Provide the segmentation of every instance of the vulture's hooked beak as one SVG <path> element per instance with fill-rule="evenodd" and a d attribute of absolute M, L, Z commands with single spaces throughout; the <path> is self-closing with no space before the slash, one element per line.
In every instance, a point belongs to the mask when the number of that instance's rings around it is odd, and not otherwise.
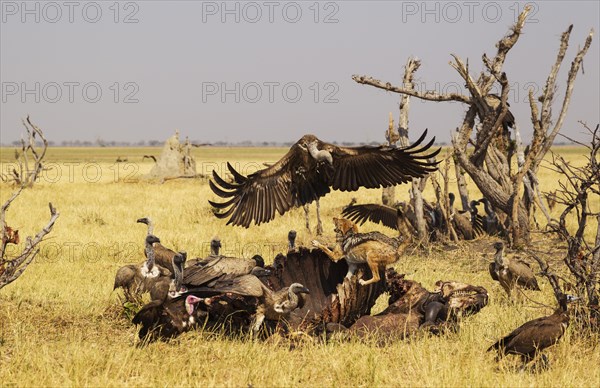
<path fill-rule="evenodd" d="M 303 287 L 298 290 L 298 293 L 310 294 L 310 292 L 308 288 L 304 287 Z"/>

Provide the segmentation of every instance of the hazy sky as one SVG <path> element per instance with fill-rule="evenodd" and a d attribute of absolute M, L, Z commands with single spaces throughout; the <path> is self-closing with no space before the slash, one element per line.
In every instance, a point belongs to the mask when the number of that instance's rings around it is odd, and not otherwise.
<path fill-rule="evenodd" d="M 359 142 L 383 139 L 390 110 L 397 117 L 399 96 L 353 82 L 352 74 L 362 74 L 399 84 L 407 57 L 416 56 L 423 62 L 416 76 L 417 88 L 445 91 L 465 90 L 458 74 L 448 65 L 452 52 L 467 60 L 473 73 L 482 70 L 481 54 L 495 55 L 495 43 L 504 35 L 526 3 L 513 1 L 500 2 L 342 1 L 252 2 L 170 1 L 26 2 L 1 0 L 0 74 L 2 87 L 1 142 L 5 144 L 19 138 L 21 130 L 20 118 L 28 114 L 44 129 L 48 140 L 106 140 L 131 141 L 168 138 L 176 128 L 191 138 L 204 141 L 295 141 L 305 133 L 314 133 L 322 139 Z M 568 69 L 577 47 L 581 45 L 592 27 L 598 34 L 600 9 L 599 1 L 538 1 L 517 46 L 511 51 L 504 67 L 514 90 L 508 102 L 526 136 L 531 130 L 526 93 L 530 86 L 540 93 L 557 52 L 560 35 L 571 22 L 574 26 L 569 49 L 559 76 L 557 95 L 562 103 Z M 582 138 L 578 119 L 594 125 L 599 122 L 600 90 L 599 40 L 597 35 L 584 61 L 585 74 L 579 73 L 563 133 Z M 448 141 L 450 132 L 461 122 L 465 107 L 458 103 L 423 102 L 413 99 L 409 116 L 412 140 L 426 127 L 442 141 Z"/>

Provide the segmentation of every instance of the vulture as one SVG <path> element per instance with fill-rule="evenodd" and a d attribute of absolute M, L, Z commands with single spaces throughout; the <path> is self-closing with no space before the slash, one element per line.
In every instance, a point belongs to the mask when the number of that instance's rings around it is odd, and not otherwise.
<path fill-rule="evenodd" d="M 579 298 L 569 295 L 561 294 L 558 295 L 559 306 L 552 315 L 532 320 L 525 323 L 489 347 L 487 351 L 498 351 L 497 361 L 503 356 L 510 354 L 519 355 L 523 362 L 523 367 L 532 360 L 546 348 L 555 344 L 563 335 L 569 323 L 569 317 L 567 308 L 567 304 Z M 541 354 L 544 366 L 548 366 L 548 361 L 545 355 Z"/>
<path fill-rule="evenodd" d="M 478 214 L 477 206 L 479 203 L 479 201 L 473 200 L 469 202 L 469 210 L 471 217 L 471 221 L 473 228 L 477 235 L 481 235 L 485 233 L 484 222 L 484 217 Z"/>
<path fill-rule="evenodd" d="M 221 246 L 221 242 L 219 236 L 215 236 L 211 239 L 210 246 L 210 254 L 207 258 L 201 259 L 197 258 L 189 261 L 187 264 L 190 267 L 197 265 L 197 264 L 204 265 L 214 258 L 219 257 L 219 253 Z"/>
<path fill-rule="evenodd" d="M 183 285 L 183 273 L 187 257 L 187 253 L 180 251 L 174 256 L 173 261 L 173 265 L 174 271 L 173 276 L 167 289 L 164 285 L 158 290 L 156 292 L 156 298 L 152 298 L 153 300 L 158 298 L 159 299 L 174 298 L 180 295 L 186 291 L 186 289 Z"/>
<path fill-rule="evenodd" d="M 483 227 L 486 233 L 490 235 L 498 235 L 503 233 L 503 228 L 500 222 L 489 201 L 485 198 L 481 198 L 478 202 L 483 204 L 485 211 L 486 215 L 483 220 Z"/>
<path fill-rule="evenodd" d="M 288 252 L 295 251 L 296 249 L 295 241 L 297 236 L 297 234 L 295 230 L 290 230 L 288 233 Z"/>
<path fill-rule="evenodd" d="M 155 257 L 156 262 L 161 266 L 167 269 L 173 273 L 174 270 L 172 264 L 173 257 L 175 256 L 175 252 L 165 247 L 159 243 L 158 241 L 154 247 Z M 147 235 L 152 235 L 154 231 L 154 225 L 151 219 L 147 217 L 145 217 L 137 220 L 138 223 L 146 224 L 148 228 Z"/>
<path fill-rule="evenodd" d="M 452 220 L 453 228 L 462 240 L 472 240 L 478 236 L 478 235 L 483 233 L 483 221 L 480 217 L 478 221 L 476 212 L 474 220 L 472 211 L 462 212 L 454 210 L 455 194 L 451 192 L 448 194 L 450 207 L 449 210 Z"/>
<path fill-rule="evenodd" d="M 215 286 L 217 280 L 222 281 L 231 280 L 240 276 L 253 273 L 261 275 L 265 272 L 263 259 L 260 255 L 256 255 L 250 259 L 221 256 L 211 257 L 186 268 L 183 278 L 183 284 L 188 288 L 202 287 L 203 286 L 211 287 Z"/>
<path fill-rule="evenodd" d="M 386 205 L 372 204 L 366 204 L 362 205 L 352 205 L 347 207 L 342 210 L 342 216 L 360 225 L 364 224 L 367 220 L 376 223 L 382 224 L 382 225 L 400 232 L 403 231 L 410 230 L 412 226 L 407 229 L 407 225 L 410 225 L 409 221 L 406 219 L 405 212 Z M 405 237 L 409 237 L 411 234 L 409 231 Z"/>
<path fill-rule="evenodd" d="M 168 292 L 171 281 L 171 272 L 167 269 L 159 265 L 155 264 L 155 254 L 153 244 L 161 242 L 155 235 L 147 235 L 145 242 L 145 252 L 147 259 L 142 265 L 134 264 L 121 267 L 117 272 L 115 279 L 113 290 L 119 287 L 124 288 L 127 299 L 130 299 L 133 294 L 144 292 L 150 292 L 152 300 L 157 298 L 164 293 L 166 283 L 166 292 Z"/>
<path fill-rule="evenodd" d="M 494 258 L 494 262 L 490 263 L 489 270 L 492 279 L 499 282 L 506 292 L 510 299 L 512 292 L 516 287 L 520 287 L 531 290 L 539 291 L 540 289 L 532 269 L 529 264 L 516 258 L 511 258 L 505 257 L 503 253 L 504 249 L 504 243 L 498 242 L 493 245 L 496 250 Z"/>
<path fill-rule="evenodd" d="M 269 320 L 278 321 L 282 319 L 287 320 L 292 312 L 297 308 L 302 309 L 305 303 L 305 298 L 302 294 L 309 294 L 309 290 L 300 283 L 292 283 L 289 287 L 285 287 L 278 291 L 273 291 L 263 285 L 263 294 L 259 298 L 259 303 L 256 314 L 254 319 L 253 332 L 258 333 L 265 319 Z"/>
<path fill-rule="evenodd" d="M 439 153 L 440 149 L 430 151 L 435 138 L 425 145 L 421 145 L 427 134 L 427 129 L 414 144 L 401 148 L 386 146 L 339 147 L 322 141 L 313 135 L 305 135 L 291 147 L 287 154 L 271 166 L 246 176 L 239 173 L 228 163 L 228 168 L 233 177 L 233 182 L 226 182 L 215 170 L 209 184 L 214 194 L 226 201 L 222 202 L 209 201 L 215 210 L 215 216 L 222 219 L 228 218 L 227 224 L 240 226 L 248 228 L 253 222 L 257 225 L 269 222 L 275 218 L 276 213 L 283 214 L 293 208 L 308 204 L 329 193 L 331 189 L 345 191 L 356 191 L 359 187 L 374 188 L 387 187 L 408 182 L 414 177 L 420 177 L 437 170 L 437 162 L 429 160 Z"/>
<path fill-rule="evenodd" d="M 203 320 L 205 312 L 197 309 L 197 304 L 204 299 L 191 295 L 182 295 L 175 298 L 164 301 L 154 300 L 143 306 L 140 310 L 134 317 L 132 321 L 135 325 L 141 325 L 138 335 L 141 340 L 151 341 L 160 338 L 166 339 L 175 337 L 182 333 L 193 329 L 199 321 Z"/>

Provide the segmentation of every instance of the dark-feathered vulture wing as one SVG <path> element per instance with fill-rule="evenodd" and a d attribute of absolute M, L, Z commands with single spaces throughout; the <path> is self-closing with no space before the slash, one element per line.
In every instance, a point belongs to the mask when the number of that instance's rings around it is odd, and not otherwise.
<path fill-rule="evenodd" d="M 227 182 L 213 170 L 213 179 L 209 183 L 212 190 L 217 196 L 224 198 L 225 202 L 208 201 L 216 210 L 215 215 L 219 218 L 229 218 L 227 224 L 249 227 L 252 222 L 258 225 L 271 221 L 277 212 L 281 215 L 290 209 L 309 203 L 329 193 L 331 189 L 346 191 L 356 191 L 359 187 L 372 188 L 386 187 L 408 182 L 414 177 L 421 177 L 437 169 L 437 162 L 431 161 L 441 150 L 430 151 L 434 138 L 428 144 L 422 145 L 426 132 L 412 145 L 402 148 L 393 148 L 387 146 L 340 147 L 321 141 L 312 135 L 306 135 L 293 145 L 284 157 L 271 166 L 256 172 L 246 177 L 238 172 L 228 163 L 228 168 L 233 178 L 233 182 Z M 318 162 L 308 151 L 309 143 L 316 143 L 317 149 L 328 153 L 333 161 L 332 165 L 324 161 Z"/>
<path fill-rule="evenodd" d="M 347 207 L 342 211 L 342 215 L 352 221 L 360 225 L 364 224 L 366 221 L 370 221 L 374 223 L 379 223 L 391 229 L 397 230 L 398 226 L 397 222 L 398 218 L 397 211 L 396 209 L 385 205 L 373 204 L 363 204 L 361 205 L 355 205 Z"/>

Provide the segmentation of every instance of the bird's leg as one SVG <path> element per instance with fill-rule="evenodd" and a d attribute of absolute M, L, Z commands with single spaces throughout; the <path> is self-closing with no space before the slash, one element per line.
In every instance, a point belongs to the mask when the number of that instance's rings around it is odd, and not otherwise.
<path fill-rule="evenodd" d="M 316 201 L 316 206 L 317 224 L 316 235 L 320 237 L 323 233 L 323 228 L 321 219 L 320 214 L 320 202 L 318 198 Z"/>
<path fill-rule="evenodd" d="M 519 369 L 520 372 L 523 372 L 527 370 L 527 368 L 528 364 L 533 360 L 532 356 L 526 354 L 522 354 L 524 355 L 521 355 L 522 366 Z"/>
<path fill-rule="evenodd" d="M 309 213 L 309 204 L 304 204 L 303 207 L 305 214 L 305 224 L 306 228 L 309 232 L 310 233 Z"/>

